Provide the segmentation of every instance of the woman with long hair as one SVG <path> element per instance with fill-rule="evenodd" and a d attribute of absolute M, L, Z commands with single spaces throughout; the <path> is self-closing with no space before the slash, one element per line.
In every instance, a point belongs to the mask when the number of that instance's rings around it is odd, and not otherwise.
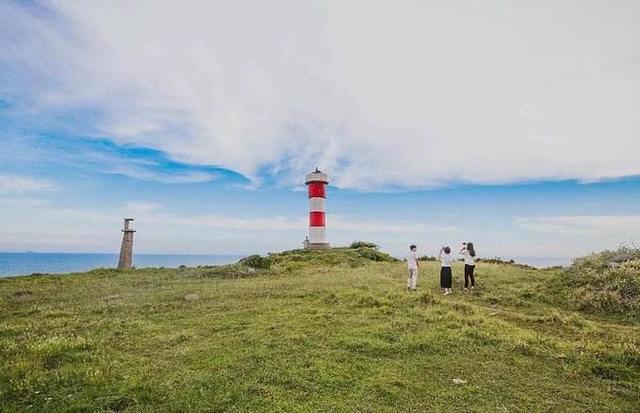
<path fill-rule="evenodd" d="M 454 259 L 450 256 L 451 250 L 449 246 L 443 246 L 440 251 L 438 257 L 441 263 L 440 281 L 441 287 L 443 290 L 443 294 L 447 295 L 451 294 L 452 282 L 452 275 L 451 264 Z"/>
<path fill-rule="evenodd" d="M 465 280 L 464 287 L 464 291 L 468 291 L 470 281 L 471 288 L 473 291 L 475 284 L 474 274 L 475 264 L 474 257 L 477 256 L 472 242 L 463 243 L 463 246 L 459 254 L 463 255 L 465 264 L 464 269 L 464 276 Z"/>

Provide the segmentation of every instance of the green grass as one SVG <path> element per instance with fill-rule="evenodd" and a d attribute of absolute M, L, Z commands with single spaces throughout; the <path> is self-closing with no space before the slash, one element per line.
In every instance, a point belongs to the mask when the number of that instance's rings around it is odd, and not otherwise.
<path fill-rule="evenodd" d="M 636 412 L 640 410 L 640 327 L 627 320 L 573 311 L 556 281 L 566 275 L 560 270 L 537 270 L 502 264 L 480 263 L 477 269 L 478 291 L 464 296 L 457 287 L 453 296 L 443 297 L 439 292 L 436 262 L 422 263 L 418 293 L 406 292 L 406 268 L 404 262 L 376 262 L 354 249 L 312 253 L 296 251 L 271 257 L 272 267 L 254 272 L 242 266 L 171 269 L 147 269 L 121 273 L 109 270 L 62 276 L 35 276 L 0 280 L 0 411 L 13 412 L 498 412 Z M 460 284 L 462 268 L 454 267 L 454 282 Z M 456 378 L 467 383 L 453 384 Z"/>

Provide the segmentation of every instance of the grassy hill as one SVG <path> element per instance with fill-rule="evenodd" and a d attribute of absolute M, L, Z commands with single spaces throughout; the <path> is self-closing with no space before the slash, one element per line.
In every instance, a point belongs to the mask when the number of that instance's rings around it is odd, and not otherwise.
<path fill-rule="evenodd" d="M 477 269 L 478 291 L 463 295 L 459 288 L 463 270 L 459 263 L 454 269 L 455 295 L 444 297 L 439 292 L 437 263 L 423 262 L 418 293 L 406 292 L 406 265 L 368 247 L 317 252 L 293 251 L 230 266 L 170 269 L 147 269 L 124 272 L 98 270 L 75 275 L 24 277 L 0 280 L 0 412 L 529 412 L 640 412 L 640 329 L 633 309 L 581 306 L 585 296 L 577 290 L 600 291 L 579 274 L 559 269 L 542 270 L 497 263 L 480 263 Z M 579 278 L 582 284 L 570 287 Z"/>

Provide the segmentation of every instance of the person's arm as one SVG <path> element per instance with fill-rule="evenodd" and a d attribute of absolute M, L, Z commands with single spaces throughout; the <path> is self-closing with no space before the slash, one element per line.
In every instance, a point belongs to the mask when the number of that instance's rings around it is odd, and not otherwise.
<path fill-rule="evenodd" d="M 442 261 L 442 257 L 443 249 L 442 246 L 439 252 L 438 258 L 441 262 Z"/>

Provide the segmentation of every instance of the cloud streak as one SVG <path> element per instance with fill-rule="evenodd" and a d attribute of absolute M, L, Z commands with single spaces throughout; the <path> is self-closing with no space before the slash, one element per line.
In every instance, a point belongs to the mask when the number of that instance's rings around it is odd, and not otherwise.
<path fill-rule="evenodd" d="M 244 253 L 263 252 L 299 247 L 307 231 L 308 223 L 306 217 L 284 216 L 248 216 L 229 214 L 187 214 L 173 211 L 156 202 L 134 201 L 108 208 L 64 208 L 38 199 L 22 199 L 6 200 L 0 199 L 0 214 L 12 216 L 11 221 L 4 224 L 0 232 L 0 250 L 13 250 L 17 247 L 25 249 L 51 251 L 115 251 L 120 244 L 122 217 L 135 217 L 137 251 L 149 252 L 192 253 Z M 365 238 L 402 251 L 406 246 L 406 239 L 423 239 L 435 236 L 439 238 L 458 234 L 455 226 L 419 224 L 403 221 L 388 220 L 384 223 L 362 220 L 352 216 L 332 215 L 328 218 L 331 241 L 334 245 L 348 245 L 352 240 Z"/>
<path fill-rule="evenodd" d="M 364 189 L 437 186 L 455 182 L 486 184 L 541 180 L 575 179 L 589 182 L 639 174 L 640 84 L 639 3 L 621 0 L 616 7 L 604 7 L 604 2 L 539 2 L 527 8 L 510 3 L 393 2 L 236 2 L 195 0 L 187 2 L 57 2 L 35 9 L 7 1 L 0 5 L 0 64 L 14 75 L 0 89 L 15 107 L 15 115 L 37 123 L 86 135 L 108 136 L 116 142 L 161 150 L 177 161 L 220 167 L 236 171 L 256 182 L 272 178 L 288 184 L 298 183 L 303 173 L 316 164 L 329 171 L 338 187 Z"/>
<path fill-rule="evenodd" d="M 573 216 L 556 216 L 525 218 L 517 218 L 514 222 L 516 225 L 529 230 L 546 233 L 569 234 L 636 234 L 640 233 L 640 215 L 577 215 Z"/>
<path fill-rule="evenodd" d="M 46 179 L 14 175 L 0 175 L 0 194 L 20 194 L 30 192 L 34 192 L 51 191 L 56 189 L 56 185 L 53 181 Z"/>

